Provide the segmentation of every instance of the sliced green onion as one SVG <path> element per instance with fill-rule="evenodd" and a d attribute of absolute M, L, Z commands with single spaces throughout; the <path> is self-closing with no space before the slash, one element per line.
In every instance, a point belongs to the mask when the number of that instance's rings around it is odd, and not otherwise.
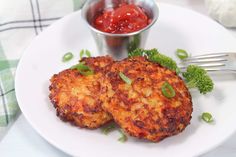
<path fill-rule="evenodd" d="M 202 120 L 203 120 L 208 123 L 209 123 L 213 122 L 213 118 L 211 114 L 207 112 L 204 112 L 204 114 L 203 112 L 201 116 Z"/>
<path fill-rule="evenodd" d="M 127 137 L 122 130 L 119 130 L 119 131 L 121 135 L 119 139 L 117 140 L 123 143 L 126 141 L 127 141 L 128 138 Z"/>
<path fill-rule="evenodd" d="M 85 50 L 85 53 L 87 57 L 91 57 L 91 52 L 89 50 Z"/>
<path fill-rule="evenodd" d="M 67 52 L 69 53 L 64 54 L 62 60 L 64 62 L 66 62 L 70 60 L 74 57 L 72 53 L 71 52 Z"/>
<path fill-rule="evenodd" d="M 80 63 L 75 65 L 71 67 L 71 69 L 75 69 L 79 71 L 81 74 L 85 76 L 92 75 L 94 74 L 94 71 L 89 67 L 83 64 L 85 63 L 82 62 Z"/>
<path fill-rule="evenodd" d="M 95 73 L 92 71 L 80 71 L 81 74 L 85 76 L 93 75 Z"/>
<path fill-rule="evenodd" d="M 84 54 L 84 50 L 82 49 L 80 52 L 80 58 L 82 58 Z"/>
<path fill-rule="evenodd" d="M 169 98 L 173 98 L 175 95 L 176 94 L 174 89 L 173 88 L 168 82 L 164 82 L 164 84 L 162 86 L 161 91 L 162 89 L 162 93 L 165 97 Z"/>
<path fill-rule="evenodd" d="M 107 135 L 116 128 L 116 125 L 113 123 L 103 128 L 102 129 L 103 134 Z"/>
<path fill-rule="evenodd" d="M 177 49 L 176 52 L 176 56 L 177 54 L 178 58 L 182 60 L 188 58 L 189 56 L 187 52 L 186 51 L 186 50 L 181 49 Z"/>
<path fill-rule="evenodd" d="M 87 57 L 91 57 L 91 52 L 89 50 L 85 50 L 83 48 L 80 52 L 80 58 L 82 58 L 85 54 L 86 56 Z"/>
<path fill-rule="evenodd" d="M 130 85 L 132 84 L 132 80 L 130 79 L 121 72 L 119 72 L 119 75 L 122 80 L 126 83 Z"/>

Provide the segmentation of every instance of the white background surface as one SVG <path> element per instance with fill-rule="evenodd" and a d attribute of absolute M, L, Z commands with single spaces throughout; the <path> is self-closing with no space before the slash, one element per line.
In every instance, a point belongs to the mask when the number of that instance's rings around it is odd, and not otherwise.
<path fill-rule="evenodd" d="M 66 157 L 67 155 L 60 151 L 55 148 L 49 144 L 36 133 L 33 129 L 28 123 L 25 118 L 21 115 L 11 128 L 8 133 L 1 142 L 0 145 L 0 155 L 5 157 L 12 156 L 34 156 L 38 157 L 43 156 L 47 156 L 54 157 L 52 156 Z M 235 157 L 236 155 L 236 134 L 233 136 L 223 144 L 214 150 L 202 156 L 203 157 L 219 157 L 223 156 L 228 157 Z M 203 0 L 158 0 L 161 2 L 166 2 L 183 6 L 187 8 L 192 9 L 204 14 L 207 14 L 207 12 L 205 8 L 204 9 L 204 4 Z M 236 30 L 230 30 L 235 37 L 236 37 Z M 204 143 L 204 139 L 202 139 L 203 145 Z"/>

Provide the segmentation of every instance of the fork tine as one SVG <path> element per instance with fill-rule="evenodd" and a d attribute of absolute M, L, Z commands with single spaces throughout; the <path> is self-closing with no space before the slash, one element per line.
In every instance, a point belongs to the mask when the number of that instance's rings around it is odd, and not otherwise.
<path fill-rule="evenodd" d="M 213 72 L 226 71 L 224 69 L 220 68 L 214 68 L 211 67 L 207 68 L 203 68 L 208 72 Z M 180 70 L 181 68 L 181 72 L 186 72 L 186 67 L 181 67 Z M 235 71 L 234 70 L 234 72 L 235 72 Z"/>
<path fill-rule="evenodd" d="M 222 71 L 222 69 L 220 68 L 206 68 L 205 70 L 209 72 L 211 72 Z"/>
<path fill-rule="evenodd" d="M 226 65 L 223 63 L 211 63 L 207 64 L 203 64 L 197 65 L 203 68 L 212 67 L 221 67 Z"/>
<path fill-rule="evenodd" d="M 213 53 L 215 54 L 210 54 L 195 56 L 193 56 L 183 60 L 184 61 L 194 60 L 199 59 L 204 59 L 217 58 L 226 57 L 229 55 L 225 53 Z"/>
<path fill-rule="evenodd" d="M 236 73 L 236 70 L 232 69 L 226 69 L 222 68 L 224 69 L 220 68 L 206 68 L 205 70 L 208 72 L 219 72 L 232 73 Z"/>
<path fill-rule="evenodd" d="M 225 66 L 225 64 L 223 63 L 207 63 L 205 64 L 198 64 L 200 65 L 196 64 L 194 65 L 197 65 L 205 69 L 209 68 L 213 68 L 216 67 L 214 68 L 221 67 Z M 178 67 L 181 69 L 186 69 L 188 65 L 185 65 L 183 66 Z"/>
<path fill-rule="evenodd" d="M 206 63 L 219 62 L 223 62 L 227 61 L 227 59 L 221 58 L 206 58 L 204 59 L 194 59 L 190 60 L 192 59 L 188 60 L 184 60 L 183 63 L 184 64 L 195 64 Z"/>
<path fill-rule="evenodd" d="M 187 66 L 191 65 L 196 65 L 201 67 L 207 71 L 210 72 L 225 72 L 236 73 L 236 53 L 230 52 L 228 53 L 218 53 L 210 54 L 195 56 L 182 60 L 182 62 L 178 64 L 181 70 L 182 71 L 186 71 Z"/>

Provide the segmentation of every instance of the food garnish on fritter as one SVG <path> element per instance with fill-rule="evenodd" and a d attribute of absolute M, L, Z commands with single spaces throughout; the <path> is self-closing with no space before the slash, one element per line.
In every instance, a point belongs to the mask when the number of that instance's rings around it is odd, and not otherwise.
<path fill-rule="evenodd" d="M 65 70 L 55 75 L 50 79 L 51 83 L 50 88 L 50 93 L 49 97 L 51 101 L 56 109 L 57 114 L 62 120 L 70 122 L 78 126 L 92 129 L 97 128 L 112 120 L 112 116 L 103 110 L 101 106 L 103 102 L 99 98 L 100 93 L 101 89 L 100 79 L 104 75 L 102 71 L 103 67 L 113 62 L 112 58 L 107 56 L 103 57 L 95 57 L 83 58 L 78 65 L 74 66 L 70 69 Z"/>

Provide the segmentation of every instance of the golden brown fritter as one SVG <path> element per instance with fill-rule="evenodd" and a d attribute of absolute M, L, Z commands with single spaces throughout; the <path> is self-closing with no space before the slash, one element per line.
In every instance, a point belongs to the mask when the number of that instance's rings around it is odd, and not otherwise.
<path fill-rule="evenodd" d="M 116 122 L 120 125 L 122 129 L 132 136 L 157 142 L 165 138 L 179 133 L 184 130 L 187 125 L 190 124 L 192 108 L 191 96 L 183 81 L 176 73 L 157 64 L 148 61 L 143 57 L 133 57 L 135 58 L 125 59 L 122 61 L 114 63 L 110 66 L 106 66 L 106 79 L 104 80 L 102 85 L 103 91 L 101 98 L 103 102 L 103 108 L 111 114 Z M 173 98 L 168 98 L 163 95 L 161 89 L 164 82 L 168 82 L 174 89 L 176 94 Z M 119 72 L 122 72 L 126 76 L 132 80 L 132 84 L 130 85 L 124 82 L 119 76 Z"/>
<path fill-rule="evenodd" d="M 104 57 L 97 57 L 83 58 L 82 61 L 87 65 L 94 70 L 95 73 L 93 75 L 85 76 L 81 75 L 78 70 L 74 70 L 68 69 L 63 71 L 58 74 L 56 74 L 50 79 L 51 83 L 50 88 L 50 93 L 49 97 L 55 108 L 56 108 L 57 114 L 62 120 L 70 122 L 78 126 L 92 129 L 97 128 L 113 119 L 108 113 L 103 110 L 101 106 L 103 102 L 99 98 L 101 87 L 99 80 L 105 75 L 102 72 L 103 67 L 113 62 L 111 57 L 106 56 Z"/>

